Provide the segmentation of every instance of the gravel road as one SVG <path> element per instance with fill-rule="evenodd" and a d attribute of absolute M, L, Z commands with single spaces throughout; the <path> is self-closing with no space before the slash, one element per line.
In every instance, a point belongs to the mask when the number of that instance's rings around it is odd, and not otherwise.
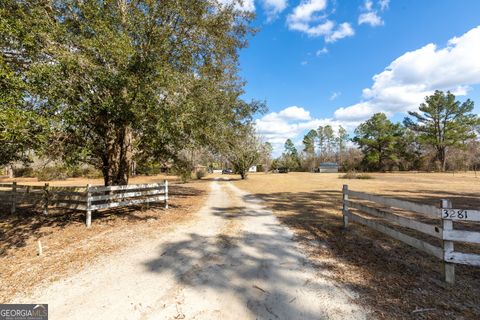
<path fill-rule="evenodd" d="M 68 278 L 60 280 L 46 287 L 39 287 L 32 296 L 17 298 L 15 302 L 49 304 L 50 319 L 350 319 L 363 319 L 367 317 L 364 309 L 352 302 L 352 293 L 324 275 L 315 272 L 299 246 L 293 239 L 293 234 L 275 218 L 273 214 L 263 206 L 261 201 L 236 187 L 229 181 L 213 181 L 206 204 L 191 222 L 178 226 L 174 231 L 160 234 L 156 238 L 128 248 L 104 258 Z"/>

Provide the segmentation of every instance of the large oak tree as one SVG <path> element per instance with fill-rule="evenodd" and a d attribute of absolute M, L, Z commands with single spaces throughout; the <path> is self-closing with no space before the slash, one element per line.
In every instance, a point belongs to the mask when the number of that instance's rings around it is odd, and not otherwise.
<path fill-rule="evenodd" d="M 39 97 L 36 108 L 51 120 L 54 133 L 50 141 L 50 154 L 60 156 L 71 162 L 87 162 L 102 170 L 105 185 L 128 183 L 130 166 L 135 157 L 163 159 L 175 159 L 181 149 L 204 145 L 213 145 L 224 137 L 232 125 L 248 122 L 256 108 L 255 103 L 244 103 L 239 98 L 242 93 L 242 83 L 237 76 L 238 50 L 247 45 L 246 38 L 253 31 L 249 26 L 252 14 L 239 10 L 235 4 L 225 5 L 219 1 L 189 0 L 107 0 L 101 1 L 61 0 L 41 1 L 12 1 L 44 22 L 36 28 L 42 28 L 40 35 L 42 42 L 40 55 L 30 56 L 31 66 L 29 74 L 24 74 L 31 85 L 31 96 Z M 17 23 L 22 22 L 23 17 L 19 17 Z"/>

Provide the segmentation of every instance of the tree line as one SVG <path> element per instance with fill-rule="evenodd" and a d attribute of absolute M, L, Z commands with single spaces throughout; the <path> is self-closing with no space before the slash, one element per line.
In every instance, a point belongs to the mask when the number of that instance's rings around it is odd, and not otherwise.
<path fill-rule="evenodd" d="M 311 171 L 322 162 L 336 162 L 346 171 L 352 170 L 371 171 L 412 170 L 442 171 L 451 170 L 476 170 L 480 163 L 479 156 L 479 142 L 477 138 L 480 122 L 478 116 L 472 112 L 475 104 L 469 99 L 464 102 L 457 101 L 455 96 L 450 92 L 435 91 L 431 96 L 426 97 L 424 102 L 419 106 L 418 111 L 410 111 L 408 116 L 401 122 L 394 123 L 383 113 L 377 113 L 357 127 L 352 138 L 348 136 L 347 132 L 341 125 L 336 133 L 330 125 L 322 126 L 315 130 L 310 130 L 304 137 L 302 142 L 303 150 L 299 153 L 290 138 L 285 143 L 285 149 L 281 157 L 274 160 L 273 167 L 286 167 L 292 170 Z"/>
<path fill-rule="evenodd" d="M 238 75 L 238 51 L 247 45 L 247 38 L 256 32 L 250 25 L 254 15 L 238 9 L 235 3 L 225 4 L 221 2 L 197 0 L 133 1 L 122 0 L 92 1 L 73 0 L 33 1 L 1 0 L 0 8 L 0 166 L 20 161 L 29 162 L 33 156 L 58 159 L 67 165 L 87 164 L 101 170 L 105 185 L 127 184 L 133 163 L 170 162 L 179 167 L 191 166 L 187 151 L 208 148 L 212 153 L 228 154 L 235 144 L 253 138 L 252 120 L 255 113 L 265 110 L 265 103 L 257 101 L 246 102 L 241 99 L 244 84 Z"/>

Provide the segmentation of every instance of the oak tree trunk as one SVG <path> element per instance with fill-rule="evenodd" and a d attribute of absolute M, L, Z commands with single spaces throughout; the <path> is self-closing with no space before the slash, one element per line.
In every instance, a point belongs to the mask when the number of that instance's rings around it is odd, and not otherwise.
<path fill-rule="evenodd" d="M 118 129 L 111 133 L 106 143 L 105 153 L 102 158 L 103 163 L 103 167 L 102 171 L 104 179 L 105 186 L 118 185 L 127 185 L 128 183 L 132 161 L 132 131 L 130 126 L 125 126 L 122 128 Z"/>

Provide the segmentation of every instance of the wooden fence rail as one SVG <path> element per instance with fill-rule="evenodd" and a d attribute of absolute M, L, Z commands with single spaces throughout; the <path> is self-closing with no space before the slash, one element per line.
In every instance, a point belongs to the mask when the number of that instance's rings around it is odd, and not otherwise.
<path fill-rule="evenodd" d="M 475 266 L 480 266 L 480 255 L 455 251 L 453 242 L 480 244 L 480 232 L 453 229 L 453 221 L 480 222 L 480 211 L 460 209 L 453 209 L 451 200 L 442 200 L 440 207 L 418 204 L 401 200 L 349 190 L 347 185 L 343 185 L 343 214 L 344 228 L 348 227 L 349 221 L 356 222 L 380 232 L 436 257 L 442 261 L 445 281 L 453 284 L 455 280 L 455 264 L 463 264 Z M 441 240 L 443 247 L 435 246 L 427 242 L 393 229 L 365 216 L 365 215 L 383 219 L 395 225 L 411 229 Z M 423 217 L 432 220 L 434 224 L 427 223 L 419 221 L 413 217 L 406 217 L 394 212 L 395 208 L 405 210 L 419 214 Z M 367 201 L 388 208 L 374 208 L 351 198 Z M 359 210 L 363 215 L 353 213 L 351 209 Z"/>
<path fill-rule="evenodd" d="M 86 211 L 86 223 L 87 227 L 91 227 L 91 215 L 93 211 L 104 209 L 127 206 L 146 203 L 164 202 L 165 208 L 168 208 L 168 182 L 166 179 L 164 183 L 142 184 L 119 186 L 93 186 L 89 185 L 82 187 L 55 187 L 51 186 L 47 183 L 43 186 L 38 186 L 20 185 L 15 182 L 8 184 L 0 184 L 0 202 L 11 204 L 11 213 L 15 213 L 18 205 L 19 204 L 42 205 L 44 214 L 48 214 L 49 207 Z"/>

